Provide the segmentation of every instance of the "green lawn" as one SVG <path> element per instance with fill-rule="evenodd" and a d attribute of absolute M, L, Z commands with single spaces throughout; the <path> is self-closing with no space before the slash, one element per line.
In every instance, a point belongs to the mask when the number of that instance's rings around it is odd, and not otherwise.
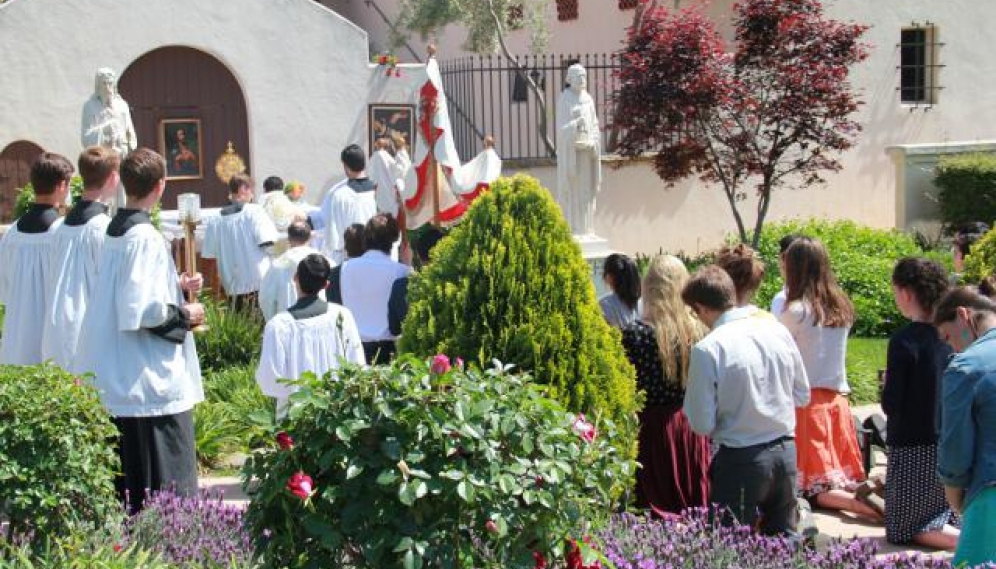
<path fill-rule="evenodd" d="M 857 338 L 853 337 L 848 340 L 846 363 L 848 380 L 852 389 L 851 402 L 857 404 L 875 403 L 879 401 L 878 381 L 877 376 L 878 370 L 886 368 L 886 355 L 888 339 L 884 338 Z"/>

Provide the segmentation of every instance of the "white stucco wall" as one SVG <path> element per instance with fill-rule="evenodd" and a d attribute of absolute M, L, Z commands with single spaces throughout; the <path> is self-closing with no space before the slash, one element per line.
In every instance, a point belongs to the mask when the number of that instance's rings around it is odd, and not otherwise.
<path fill-rule="evenodd" d="M 886 150 L 891 146 L 956 141 L 967 144 L 996 137 L 996 58 L 992 58 L 988 39 L 989 23 L 996 20 L 996 3 L 971 0 L 825 0 L 826 13 L 836 18 L 870 25 L 864 40 L 873 45 L 869 59 L 853 70 L 852 81 L 866 104 L 855 117 L 864 126 L 856 147 L 842 157 L 843 171 L 828 175 L 828 184 L 799 190 L 778 190 L 768 220 L 817 216 L 849 219 L 879 227 L 922 225 L 922 216 L 908 216 L 905 211 L 930 212 L 929 172 L 918 172 L 918 188 L 907 192 Z M 718 189 L 703 187 L 694 179 L 668 191 L 653 173 L 649 163 L 642 162 L 614 171 L 606 166 L 603 192 L 599 198 L 596 228 L 618 250 L 651 252 L 659 249 L 692 251 L 716 245 L 734 226 L 726 203 Z M 550 53 L 610 52 L 620 48 L 634 11 L 619 11 L 616 1 L 581 2 L 579 20 L 557 23 L 552 0 L 549 13 Z M 901 105 L 897 91 L 900 31 L 913 22 L 936 24 L 939 64 L 938 82 L 942 87 L 936 104 L 928 109 Z M 346 0 L 327 0 L 370 33 L 373 45 L 385 45 L 387 24 L 364 3 Z M 462 56 L 463 29 L 451 26 L 438 37 L 441 59 Z M 731 33 L 729 13 L 733 0 L 712 1 L 708 11 L 728 39 Z M 514 32 L 509 42 L 515 52 L 527 51 L 526 32 Z M 556 184 L 552 169 L 534 168 L 530 171 L 548 185 Z M 397 4 L 388 0 L 374 0 L 393 18 Z M 659 0 L 658 4 L 674 6 L 673 0 Z M 422 48 L 415 38 L 413 48 Z"/>
<path fill-rule="evenodd" d="M 48 150 L 62 153 L 74 160 L 81 149 L 79 135 L 81 106 L 92 93 L 95 70 L 106 65 L 120 74 L 133 60 L 154 49 L 168 45 L 190 46 L 210 54 L 227 66 L 241 85 L 247 104 L 253 173 L 260 177 L 275 173 L 304 181 L 312 195 L 343 172 L 338 158 L 341 148 L 351 142 L 366 144 L 366 112 L 368 100 L 391 102 L 409 92 L 413 74 L 389 80 L 369 62 L 367 34 L 343 17 L 310 0 L 86 0 L 10 0 L 0 6 L 0 65 L 5 79 L 0 94 L 0 148 L 18 139 L 32 140 Z M 156 141 L 140 140 L 140 144 L 155 148 Z"/>

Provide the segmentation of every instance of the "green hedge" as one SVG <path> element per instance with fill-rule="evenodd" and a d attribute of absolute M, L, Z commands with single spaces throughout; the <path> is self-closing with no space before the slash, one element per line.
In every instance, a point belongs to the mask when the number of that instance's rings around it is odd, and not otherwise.
<path fill-rule="evenodd" d="M 0 520 L 10 521 L 9 533 L 37 545 L 84 528 L 101 527 L 120 518 L 123 513 L 114 489 L 114 477 L 119 468 L 118 456 L 112 445 L 118 433 L 95 392 L 85 379 L 76 378 L 52 365 L 35 366 L 0 366 L 0 507 Z"/>
<path fill-rule="evenodd" d="M 408 287 L 411 304 L 401 340 L 401 350 L 422 357 L 445 352 L 485 366 L 493 359 L 512 363 L 531 373 L 537 382 L 548 385 L 550 395 L 571 410 L 604 416 L 620 423 L 638 409 L 634 372 L 622 349 L 619 332 L 608 326 L 597 303 L 589 267 L 550 193 L 533 178 L 521 175 L 496 181 L 491 190 L 477 199 L 460 224 L 433 250 L 432 263 L 413 279 Z"/>
<path fill-rule="evenodd" d="M 891 284 L 891 274 L 896 261 L 902 257 L 926 254 L 911 236 L 895 230 L 874 229 L 848 221 L 807 220 L 768 224 L 763 230 L 759 244 L 759 251 L 767 266 L 765 278 L 755 298 L 756 305 L 767 308 L 772 298 L 784 286 L 778 271 L 779 240 L 786 234 L 797 233 L 820 239 L 826 245 L 837 280 L 849 296 L 856 310 L 856 321 L 852 330 L 853 335 L 863 337 L 887 337 L 906 322 L 895 306 Z"/>
<path fill-rule="evenodd" d="M 996 219 L 996 153 L 974 153 L 942 158 L 936 168 L 935 185 L 940 189 L 939 202 L 942 220 L 949 226 L 954 226 L 965 222 L 980 221 L 991 223 Z"/>

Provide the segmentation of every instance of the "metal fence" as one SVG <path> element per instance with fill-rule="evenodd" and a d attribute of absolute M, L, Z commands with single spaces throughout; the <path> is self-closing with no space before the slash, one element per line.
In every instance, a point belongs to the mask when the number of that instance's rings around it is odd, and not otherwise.
<path fill-rule="evenodd" d="M 456 147 L 462 157 L 472 157 L 482 150 L 484 136 L 491 135 L 496 139 L 496 150 L 503 159 L 520 160 L 552 158 L 539 130 L 541 112 L 539 103 L 522 78 L 517 68 L 500 55 L 484 55 L 444 61 L 440 65 Z M 547 123 L 545 131 L 555 148 L 556 142 L 555 110 L 558 96 L 563 88 L 567 69 L 572 63 L 581 63 L 587 70 L 588 90 L 595 102 L 601 126 L 603 150 L 607 152 L 613 106 L 613 95 L 617 88 L 617 79 L 614 72 L 620 66 L 617 54 L 547 54 L 520 56 L 516 59 L 545 94 Z"/>

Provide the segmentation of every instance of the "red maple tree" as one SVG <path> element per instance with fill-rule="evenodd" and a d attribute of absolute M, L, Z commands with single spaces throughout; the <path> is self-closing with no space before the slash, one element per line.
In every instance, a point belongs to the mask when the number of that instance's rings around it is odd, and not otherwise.
<path fill-rule="evenodd" d="M 727 53 L 717 28 L 698 5 L 675 11 L 662 7 L 650 8 L 630 31 L 622 56 L 615 126 L 620 132 L 618 151 L 628 158 L 655 151 L 655 171 L 669 185 L 692 175 L 721 186 L 729 202 L 741 240 L 756 246 L 775 189 L 793 180 L 805 186 L 821 181 L 823 172 L 840 170 L 839 154 L 853 145 L 861 126 L 850 118 L 861 104 L 848 79 L 848 69 L 868 56 L 868 46 L 860 41 L 866 26 L 829 19 L 818 0 L 743 0 L 734 6 L 735 47 Z M 741 209 L 751 188 L 756 192 L 756 218 L 750 234 Z"/>

